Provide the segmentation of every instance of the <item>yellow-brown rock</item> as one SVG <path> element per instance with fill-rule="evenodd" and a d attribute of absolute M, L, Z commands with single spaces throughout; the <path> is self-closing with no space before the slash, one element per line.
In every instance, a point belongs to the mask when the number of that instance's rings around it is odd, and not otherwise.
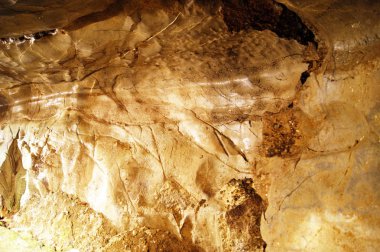
<path fill-rule="evenodd" d="M 0 23 L 9 24 L 0 29 L 0 114 L 0 189 L 2 213 L 5 222 L 13 231 L 30 233 L 40 243 L 60 251 L 375 251 L 380 248 L 379 139 L 380 24 L 377 17 L 380 12 L 379 3 L 325 0 L 318 2 L 285 0 L 280 3 L 265 0 L 246 1 L 248 5 L 236 7 L 236 3 L 192 1 L 43 1 L 6 1 L 0 4 Z M 271 11 L 272 19 L 265 18 L 262 10 Z"/>

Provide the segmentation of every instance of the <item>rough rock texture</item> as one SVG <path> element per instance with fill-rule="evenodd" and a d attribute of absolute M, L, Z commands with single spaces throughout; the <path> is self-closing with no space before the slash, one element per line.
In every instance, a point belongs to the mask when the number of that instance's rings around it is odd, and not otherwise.
<path fill-rule="evenodd" d="M 296 2 L 284 2 L 294 7 L 295 11 L 301 13 L 321 29 L 320 34 L 329 38 L 326 43 L 329 49 L 324 67 L 320 71 L 312 74 L 305 84 L 305 89 L 300 92 L 298 102 L 300 109 L 309 115 L 316 123 L 316 134 L 311 138 L 307 147 L 296 162 L 285 164 L 282 169 L 282 174 L 286 179 L 275 179 L 279 176 L 274 174 L 268 195 L 269 205 L 266 214 L 267 221 L 262 226 L 263 237 L 272 251 L 300 250 L 305 251 L 376 251 L 380 248 L 379 229 L 380 214 L 379 209 L 380 196 L 378 192 L 380 173 L 378 153 L 380 149 L 378 127 L 380 92 L 378 84 L 380 75 L 379 61 L 380 47 L 379 40 L 380 26 L 378 17 L 380 8 L 379 3 L 369 1 L 365 3 L 344 1 L 332 3 L 328 1 L 322 1 L 317 4 Z M 315 12 L 321 13 L 316 17 Z"/>
<path fill-rule="evenodd" d="M 113 5 L 113 0 L 104 0 L 100 1 L 92 0 L 65 0 L 61 1 L 39 0 L 30 0 L 26 1 L 20 0 L 0 0 L 0 23 L 2 24 L 0 28 L 0 33 L 2 37 L 19 37 L 24 34 L 30 34 L 59 27 L 65 26 L 81 17 L 101 12 L 107 9 L 112 10 Z"/>
<path fill-rule="evenodd" d="M 2 215 L 10 228 L 27 232 L 42 243 L 57 250 L 110 251 L 376 251 L 380 246 L 379 178 L 379 111 L 380 91 L 377 84 L 380 78 L 379 3 L 347 1 L 284 1 L 280 4 L 270 1 L 213 1 L 209 3 L 188 1 L 124 1 L 47 2 L 26 3 L 15 1 L 2 2 L 0 11 L 26 24 L 18 26 L 5 15 L 0 16 L 10 27 L 0 29 L 0 87 L 1 142 L 0 149 L 0 188 Z M 232 11 L 245 6 L 255 10 L 245 23 L 237 22 L 238 29 L 230 29 L 239 13 Z M 268 21 L 260 14 L 262 9 L 271 11 L 277 22 Z M 45 21 L 37 24 L 38 17 L 46 17 Z M 43 14 L 59 8 L 54 15 Z M 284 19 L 299 27 L 293 29 Z"/>
<path fill-rule="evenodd" d="M 100 214 L 95 212 L 84 203 L 73 197 L 69 197 L 61 193 L 49 193 L 43 197 L 35 196 L 29 200 L 28 204 L 18 212 L 10 226 L 17 227 L 25 226 L 28 227 L 24 232 L 30 231 L 36 237 L 44 242 L 44 244 L 59 251 L 66 251 L 74 247 L 80 251 L 85 251 L 89 248 L 99 251 L 117 232 L 105 218 Z"/>

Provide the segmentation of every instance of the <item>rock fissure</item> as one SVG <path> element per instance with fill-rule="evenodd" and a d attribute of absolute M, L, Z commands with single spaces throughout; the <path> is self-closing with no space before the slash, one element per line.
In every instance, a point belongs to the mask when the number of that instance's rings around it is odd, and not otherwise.
<path fill-rule="evenodd" d="M 7 45 L 14 44 L 18 45 L 26 42 L 33 43 L 33 42 L 48 36 L 54 36 L 58 31 L 58 29 L 52 29 L 50 30 L 42 31 L 31 34 L 22 35 L 17 37 L 12 37 L 0 38 L 0 42 L 3 44 Z"/>

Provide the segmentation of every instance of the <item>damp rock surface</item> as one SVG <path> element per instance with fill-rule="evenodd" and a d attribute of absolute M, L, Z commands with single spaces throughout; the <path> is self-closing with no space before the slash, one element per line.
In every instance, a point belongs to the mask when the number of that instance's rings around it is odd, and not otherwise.
<path fill-rule="evenodd" d="M 379 230 L 379 124 L 379 21 L 380 5 L 372 2 L 354 3 L 350 1 L 246 1 L 128 1 L 40 2 L 7 1 L 0 5 L 0 21 L 10 25 L 0 29 L 0 107 L 0 174 L 1 216 L 12 235 L 25 229 L 29 234 L 25 239 L 58 251 L 77 250 L 84 251 L 375 251 L 380 247 Z"/>

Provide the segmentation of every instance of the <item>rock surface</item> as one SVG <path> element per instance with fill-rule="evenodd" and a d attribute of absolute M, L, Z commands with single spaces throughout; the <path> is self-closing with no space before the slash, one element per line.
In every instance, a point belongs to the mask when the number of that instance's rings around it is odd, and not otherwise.
<path fill-rule="evenodd" d="M 0 61 L 0 112 L 1 116 L 0 147 L 0 189 L 2 212 L 8 226 L 15 230 L 24 229 L 40 242 L 59 251 L 74 249 L 82 251 L 376 251 L 380 246 L 379 150 L 380 52 L 379 3 L 347 1 L 308 1 L 284 0 L 281 4 L 270 1 L 244 1 L 256 12 L 247 23 L 233 23 L 237 14 L 228 9 L 238 2 L 148 1 L 113 2 L 109 1 L 60 2 L 48 1 L 26 4 L 21 1 L 8 1 L 0 6 L 0 12 L 12 16 L 0 15 L 0 21 L 9 22 L 9 27 L 1 28 Z M 300 27 L 290 28 L 291 24 L 267 23 L 257 26 L 255 21 L 263 8 L 280 21 L 290 17 Z M 239 30 L 231 29 L 232 24 L 239 25 Z M 15 18 L 25 25 L 16 25 Z"/>

